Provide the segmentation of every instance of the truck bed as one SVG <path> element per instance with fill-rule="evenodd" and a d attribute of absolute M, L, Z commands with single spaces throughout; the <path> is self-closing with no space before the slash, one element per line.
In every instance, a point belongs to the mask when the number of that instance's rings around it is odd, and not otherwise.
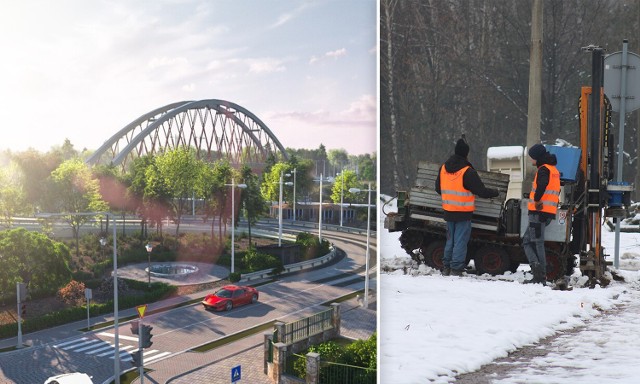
<path fill-rule="evenodd" d="M 416 181 L 416 185 L 412 187 L 406 201 L 398 201 L 399 206 L 404 205 L 405 209 L 399 210 L 399 214 L 408 211 L 411 220 L 444 222 L 440 195 L 435 192 L 435 182 L 442 164 L 423 161 L 419 163 Z M 495 188 L 500 192 L 499 196 L 492 199 L 481 198 L 476 196 L 474 214 L 472 220 L 473 227 L 494 231 L 498 230 L 500 219 L 507 193 L 510 175 L 501 173 L 476 170 L 481 179 L 487 188 Z"/>

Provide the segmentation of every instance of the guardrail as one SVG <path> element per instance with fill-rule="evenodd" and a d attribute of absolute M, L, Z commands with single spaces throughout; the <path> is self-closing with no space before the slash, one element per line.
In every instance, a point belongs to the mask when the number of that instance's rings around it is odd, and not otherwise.
<path fill-rule="evenodd" d="M 332 224 L 323 224 L 322 227 L 324 229 L 338 232 L 353 233 L 362 235 L 366 235 L 366 229 L 345 226 L 341 226 Z M 284 222 L 289 228 L 296 227 L 309 228 L 317 230 L 318 226 L 318 222 L 298 221 L 290 221 L 288 220 Z M 263 218 L 257 223 L 260 224 L 278 225 L 278 220 L 269 218 Z M 377 237 L 377 234 L 375 230 L 370 230 L 370 235 L 373 237 Z M 242 224 L 242 220 L 240 223 Z"/>
<path fill-rule="evenodd" d="M 317 266 L 322 265 L 330 261 L 334 258 L 336 254 L 336 250 L 332 247 L 330 252 L 328 254 L 321 257 L 297 263 L 285 265 L 283 273 L 288 273 L 313 268 Z M 263 279 L 272 277 L 273 268 L 268 269 L 245 274 L 241 274 L 241 279 L 239 281 L 246 282 L 259 279 Z"/>

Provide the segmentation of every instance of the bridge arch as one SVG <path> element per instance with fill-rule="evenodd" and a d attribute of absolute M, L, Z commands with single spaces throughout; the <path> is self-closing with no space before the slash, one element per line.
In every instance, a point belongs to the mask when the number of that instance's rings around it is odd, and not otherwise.
<path fill-rule="evenodd" d="M 210 161 L 226 158 L 232 165 L 247 164 L 254 169 L 262 169 L 269 155 L 280 152 L 284 160 L 289 159 L 285 149 L 268 127 L 256 115 L 239 105 L 228 101 L 217 99 L 175 102 L 153 110 L 141 116 L 123 128 L 111 137 L 85 161 L 89 164 L 108 164 L 119 165 L 124 169 L 133 158 L 179 148 L 194 148 L 199 158 Z"/>

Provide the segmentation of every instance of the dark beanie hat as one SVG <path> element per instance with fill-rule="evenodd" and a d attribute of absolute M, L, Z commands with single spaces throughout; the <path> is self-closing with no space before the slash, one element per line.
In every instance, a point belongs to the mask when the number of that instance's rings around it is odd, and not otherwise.
<path fill-rule="evenodd" d="M 465 140 L 462 138 L 457 141 L 454 152 L 457 155 L 466 158 L 468 155 L 470 149 L 468 145 Z"/>
<path fill-rule="evenodd" d="M 537 161 L 538 161 L 543 158 L 543 157 L 547 152 L 545 146 L 539 143 L 534 145 L 529 149 L 528 153 L 531 158 Z"/>

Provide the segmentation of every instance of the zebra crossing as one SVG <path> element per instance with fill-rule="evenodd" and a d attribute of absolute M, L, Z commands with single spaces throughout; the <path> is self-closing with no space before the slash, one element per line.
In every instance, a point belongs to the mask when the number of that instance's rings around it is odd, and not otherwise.
<path fill-rule="evenodd" d="M 97 338 L 81 337 L 81 338 L 53 345 L 53 347 L 69 352 L 84 353 L 88 355 L 94 355 L 98 357 L 109 357 L 111 360 L 115 358 L 115 343 Z M 133 361 L 131 354 L 138 349 L 138 338 L 122 335 L 118 335 L 120 340 L 133 341 L 134 345 L 119 343 L 119 355 L 121 361 Z M 171 352 L 163 352 L 153 349 L 143 350 L 143 359 L 145 364 L 171 354 Z M 113 333 L 103 332 L 96 335 L 109 338 L 116 338 Z"/>

